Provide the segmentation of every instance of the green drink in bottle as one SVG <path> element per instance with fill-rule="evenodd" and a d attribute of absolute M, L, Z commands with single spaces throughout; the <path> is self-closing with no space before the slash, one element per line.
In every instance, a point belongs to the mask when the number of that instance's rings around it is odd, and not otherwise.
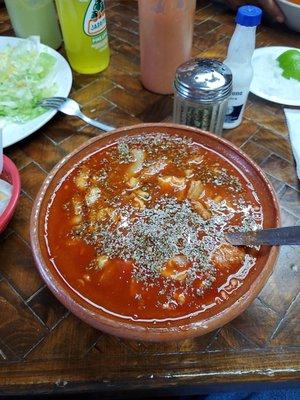
<path fill-rule="evenodd" d="M 62 44 L 62 39 L 58 23 L 55 7 L 53 0 L 5 0 L 6 7 L 14 30 L 17 37 L 26 38 L 32 35 L 36 35 L 40 36 L 41 42 L 55 49 L 56 49 Z"/>

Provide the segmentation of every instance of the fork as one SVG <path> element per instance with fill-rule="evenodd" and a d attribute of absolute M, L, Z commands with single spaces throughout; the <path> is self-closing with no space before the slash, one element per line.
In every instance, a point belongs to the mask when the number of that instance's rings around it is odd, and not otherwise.
<path fill-rule="evenodd" d="M 51 97 L 49 98 L 45 98 L 40 101 L 38 105 L 45 108 L 55 109 L 65 114 L 78 117 L 89 124 L 104 131 L 110 132 L 116 129 L 111 126 L 90 118 L 83 114 L 78 103 L 74 100 L 69 98 L 61 97 Z"/>

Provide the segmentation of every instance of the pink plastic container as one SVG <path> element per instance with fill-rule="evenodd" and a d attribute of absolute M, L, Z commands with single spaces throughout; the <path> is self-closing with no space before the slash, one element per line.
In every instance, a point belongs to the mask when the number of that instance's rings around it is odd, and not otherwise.
<path fill-rule="evenodd" d="M 163 94 L 168 94 L 173 93 L 173 83 L 177 67 L 191 58 L 194 19 L 196 0 L 139 0 L 139 21 L 140 41 L 141 63 L 141 81 L 145 88 L 153 92 Z"/>
<path fill-rule="evenodd" d="M 0 178 L 9 182 L 13 186 L 11 198 L 5 210 L 0 216 L 0 233 L 2 233 L 8 224 L 14 213 L 18 200 L 20 192 L 21 185 L 19 172 L 16 166 L 8 157 L 4 155 L 3 166 L 3 170 Z"/>

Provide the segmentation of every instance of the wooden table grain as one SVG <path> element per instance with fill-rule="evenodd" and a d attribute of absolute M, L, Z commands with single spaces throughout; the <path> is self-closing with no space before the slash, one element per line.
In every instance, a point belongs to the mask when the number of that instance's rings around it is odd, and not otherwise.
<path fill-rule="evenodd" d="M 282 250 L 273 274 L 259 296 L 244 313 L 226 326 L 199 338 L 166 344 L 137 342 L 113 337 L 91 328 L 71 314 L 57 301 L 45 286 L 35 268 L 29 241 L 29 218 L 35 196 L 47 174 L 61 158 L 99 132 L 77 119 L 59 115 L 31 136 L 6 150 L 6 154 L 13 159 L 20 171 L 22 182 L 22 191 L 17 209 L 13 219 L 0 239 L 0 395 L 35 393 L 64 393 L 96 391 L 111 395 L 158 391 L 165 394 L 194 393 L 237 387 L 245 389 L 252 385 L 263 387 L 274 382 L 289 384 L 300 379 L 300 335 L 299 328 L 300 296 L 299 292 L 300 256 L 299 247 L 285 246 Z M 71 96 L 83 105 L 83 111 L 92 117 L 117 126 L 123 126 L 143 122 L 170 120 L 172 98 L 151 93 L 142 88 L 139 79 L 139 48 L 137 2 L 128 0 L 118 1 L 107 0 L 107 14 L 112 55 L 109 68 L 102 73 L 94 75 L 82 75 L 75 73 Z M 224 132 L 224 137 L 236 144 L 259 164 L 273 184 L 280 202 L 283 225 L 300 224 L 300 192 L 282 107 L 250 95 L 243 124 L 236 129 Z M 193 55 L 223 59 L 234 27 L 234 15 L 219 5 L 203 0 L 199 5 L 196 15 Z M 258 29 L 257 46 L 278 45 L 300 47 L 300 36 L 278 25 L 274 27 L 263 25 Z M 0 35 L 14 35 L 3 3 L 0 7 Z"/>

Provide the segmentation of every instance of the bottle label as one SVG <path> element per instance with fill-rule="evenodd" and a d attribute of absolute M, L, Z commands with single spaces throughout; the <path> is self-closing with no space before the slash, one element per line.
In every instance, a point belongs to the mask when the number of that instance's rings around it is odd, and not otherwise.
<path fill-rule="evenodd" d="M 83 26 L 84 33 L 88 36 L 90 36 L 92 40 L 92 47 L 99 49 L 103 48 L 103 47 L 107 46 L 108 41 L 107 36 L 106 24 L 105 9 L 104 0 L 91 0 L 88 6 L 84 17 Z"/>
<path fill-rule="evenodd" d="M 242 88 L 239 90 L 234 90 L 231 95 L 229 99 L 225 117 L 225 123 L 233 123 L 237 121 L 241 116 L 241 114 L 243 111 L 243 107 L 247 100 L 248 94 L 248 90 L 244 89 L 246 88 Z"/>
<path fill-rule="evenodd" d="M 232 123 L 238 120 L 239 117 L 242 110 L 243 105 L 233 106 L 229 105 L 225 116 L 225 123 Z"/>

